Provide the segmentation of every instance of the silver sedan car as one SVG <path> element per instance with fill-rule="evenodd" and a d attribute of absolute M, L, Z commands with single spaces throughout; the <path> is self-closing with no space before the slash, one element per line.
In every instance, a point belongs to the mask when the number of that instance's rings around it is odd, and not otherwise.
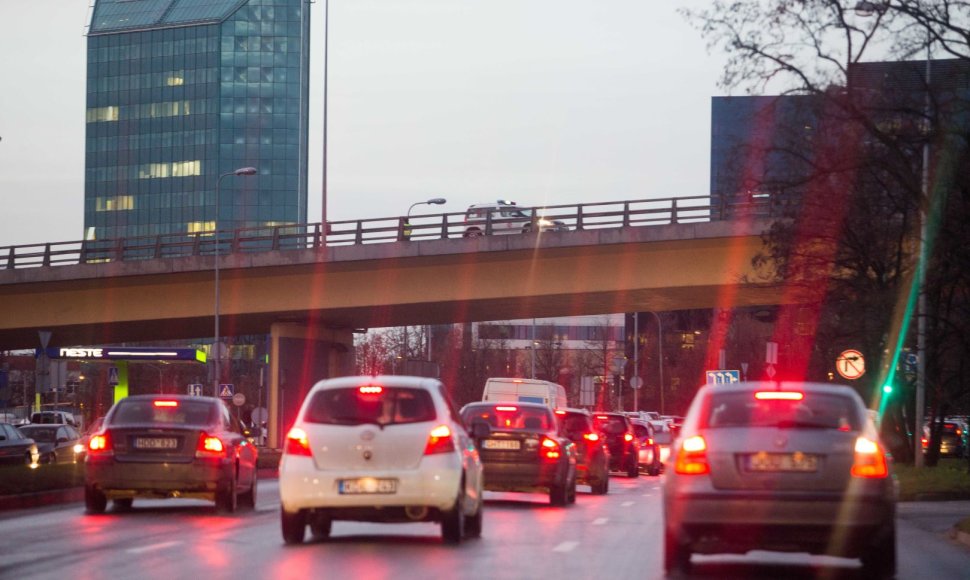
<path fill-rule="evenodd" d="M 867 578 L 891 578 L 896 570 L 895 483 L 891 466 L 860 396 L 849 387 L 828 384 L 754 382 L 702 387 L 695 396 L 671 456 L 664 492 L 665 532 L 664 566 L 669 573 L 689 572 L 692 553 L 744 553 L 750 550 L 792 551 L 860 558 Z"/>

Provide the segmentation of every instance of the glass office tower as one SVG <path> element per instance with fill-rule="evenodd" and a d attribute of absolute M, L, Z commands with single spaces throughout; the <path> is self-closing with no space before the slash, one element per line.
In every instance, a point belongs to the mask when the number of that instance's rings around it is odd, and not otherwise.
<path fill-rule="evenodd" d="M 96 0 L 88 36 L 85 204 L 85 239 L 98 240 L 161 234 L 188 234 L 213 230 L 216 223 L 216 189 L 218 176 L 242 167 L 257 167 L 256 176 L 229 176 L 220 181 L 218 225 L 222 229 L 307 222 L 307 148 L 309 77 L 309 2 L 305 0 Z"/>

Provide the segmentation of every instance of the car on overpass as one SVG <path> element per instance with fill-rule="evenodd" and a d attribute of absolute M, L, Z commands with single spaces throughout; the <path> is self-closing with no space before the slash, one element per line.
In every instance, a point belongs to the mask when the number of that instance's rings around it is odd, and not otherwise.
<path fill-rule="evenodd" d="M 464 220 L 464 238 L 477 237 L 488 234 L 509 234 L 528 233 L 534 231 L 568 231 L 568 227 L 562 220 L 552 220 L 536 215 L 536 210 L 532 208 L 522 208 L 512 201 L 504 200 L 498 200 L 497 202 L 471 205 L 466 212 Z"/>

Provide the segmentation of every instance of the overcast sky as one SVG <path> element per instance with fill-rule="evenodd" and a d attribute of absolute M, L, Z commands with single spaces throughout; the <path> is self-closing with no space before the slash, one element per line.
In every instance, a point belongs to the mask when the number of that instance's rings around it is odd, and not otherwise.
<path fill-rule="evenodd" d="M 511 198 L 523 205 L 548 205 L 708 194 L 709 186 L 710 105 L 724 57 L 707 55 L 706 42 L 676 12 L 677 7 L 704 6 L 707 0 L 330 0 L 328 213 L 331 220 L 402 215 L 413 202 L 444 196 L 449 203 L 427 211 L 461 211 L 471 204 Z M 81 239 L 83 227 L 86 33 L 90 15 L 89 0 L 0 0 L 0 196 L 0 246 Z M 322 0 L 316 0 L 313 12 L 309 220 L 321 220 L 324 13 Z"/>

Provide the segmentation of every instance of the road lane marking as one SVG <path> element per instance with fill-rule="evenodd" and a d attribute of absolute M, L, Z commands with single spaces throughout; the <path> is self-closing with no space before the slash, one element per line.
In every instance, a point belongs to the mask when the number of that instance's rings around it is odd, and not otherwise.
<path fill-rule="evenodd" d="M 569 552 L 575 549 L 580 543 L 576 541 L 565 541 L 553 548 L 553 552 Z"/>
<path fill-rule="evenodd" d="M 609 520 L 609 518 L 598 518 L 592 521 L 592 525 L 602 525 L 606 524 Z"/>
<path fill-rule="evenodd" d="M 139 554 L 171 547 L 182 544 L 182 541 L 168 541 L 170 542 L 165 542 L 126 550 L 127 553 L 135 554 Z"/>
<path fill-rule="evenodd" d="M 626 501 L 621 504 L 622 507 L 629 507 L 635 504 L 631 501 Z"/>

